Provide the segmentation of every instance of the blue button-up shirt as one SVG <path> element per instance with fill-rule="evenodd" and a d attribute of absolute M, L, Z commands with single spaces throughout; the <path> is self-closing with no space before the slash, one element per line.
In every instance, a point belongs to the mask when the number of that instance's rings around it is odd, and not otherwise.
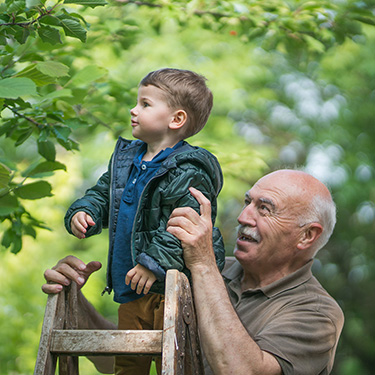
<path fill-rule="evenodd" d="M 120 303 L 124 303 L 132 301 L 143 296 L 143 294 L 138 295 L 129 286 L 125 284 L 125 277 L 129 270 L 134 267 L 131 251 L 131 238 L 134 220 L 141 195 L 148 181 L 156 174 L 162 163 L 172 152 L 183 144 L 182 140 L 172 148 L 167 148 L 159 153 L 150 161 L 143 161 L 142 159 L 147 149 L 147 143 L 143 144 L 134 158 L 131 172 L 125 186 L 122 197 L 119 210 L 115 236 L 113 253 L 112 270 L 112 276 L 114 295 L 114 301 Z"/>

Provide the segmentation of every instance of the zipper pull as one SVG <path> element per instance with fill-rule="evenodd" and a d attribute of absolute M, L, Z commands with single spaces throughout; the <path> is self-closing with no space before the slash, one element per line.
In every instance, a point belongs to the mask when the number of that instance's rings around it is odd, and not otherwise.
<path fill-rule="evenodd" d="M 102 292 L 101 295 L 102 296 L 107 292 L 109 296 L 111 293 L 112 289 L 108 286 L 106 286 Z"/>

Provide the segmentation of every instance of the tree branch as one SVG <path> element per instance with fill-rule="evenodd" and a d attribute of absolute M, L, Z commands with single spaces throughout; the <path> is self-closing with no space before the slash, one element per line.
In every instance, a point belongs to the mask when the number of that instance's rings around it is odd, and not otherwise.
<path fill-rule="evenodd" d="M 14 22 L 2 23 L 1 22 L 0 27 L 5 26 L 20 26 L 26 28 L 36 23 L 42 18 L 45 16 L 50 15 L 54 9 L 58 6 L 58 3 L 57 3 L 50 9 L 49 10 L 45 9 L 44 10 L 39 8 L 39 16 L 35 19 L 31 21 L 27 22 Z"/>
<path fill-rule="evenodd" d="M 38 122 L 32 118 L 25 115 L 19 112 L 14 108 L 10 106 L 5 104 L 4 107 L 8 109 L 13 112 L 16 116 L 23 118 L 38 127 L 44 127 L 44 125 Z"/>

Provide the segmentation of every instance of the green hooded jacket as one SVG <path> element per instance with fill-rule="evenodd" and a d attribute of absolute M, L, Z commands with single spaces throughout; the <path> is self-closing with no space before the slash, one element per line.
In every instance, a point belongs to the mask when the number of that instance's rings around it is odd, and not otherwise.
<path fill-rule="evenodd" d="M 151 270 L 155 275 L 157 280 L 151 288 L 151 292 L 164 293 L 164 284 L 165 274 L 168 269 L 176 269 L 183 272 L 189 277 L 190 273 L 186 267 L 183 258 L 183 252 L 180 241 L 166 230 L 168 220 L 174 208 L 188 206 L 194 208 L 199 214 L 199 204 L 189 191 L 188 187 L 194 187 L 199 190 L 210 200 L 212 208 L 212 222 L 214 226 L 217 210 L 217 197 L 222 187 L 223 181 L 221 169 L 216 157 L 203 148 L 192 146 L 185 141 L 182 146 L 172 152 L 162 164 L 155 176 L 148 182 L 142 193 L 133 225 L 132 236 L 132 256 L 134 265 L 138 263 Z M 123 191 L 131 169 L 134 157 L 142 143 L 141 141 L 131 141 L 120 137 L 110 161 L 108 171 L 101 176 L 95 186 L 87 190 L 84 197 L 77 200 L 71 205 L 65 216 L 65 225 L 68 232 L 72 234 L 70 225 L 72 217 L 79 211 L 83 211 L 89 214 L 96 224 L 87 231 L 86 237 L 100 233 L 103 228 L 109 227 L 109 247 L 106 291 L 111 292 L 112 288 L 111 270 L 113 246 L 119 208 Z M 222 270 L 225 260 L 225 250 L 219 228 L 213 227 L 213 244 L 218 268 Z"/>

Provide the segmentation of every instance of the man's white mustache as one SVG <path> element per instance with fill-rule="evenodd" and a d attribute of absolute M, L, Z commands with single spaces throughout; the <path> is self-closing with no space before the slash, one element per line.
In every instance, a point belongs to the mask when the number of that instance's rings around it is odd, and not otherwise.
<path fill-rule="evenodd" d="M 259 240 L 261 239 L 259 234 L 256 229 L 253 228 L 245 225 L 238 225 L 237 227 L 237 231 L 239 236 L 241 235 L 248 236 L 252 238 L 257 242 L 261 241 Z"/>

